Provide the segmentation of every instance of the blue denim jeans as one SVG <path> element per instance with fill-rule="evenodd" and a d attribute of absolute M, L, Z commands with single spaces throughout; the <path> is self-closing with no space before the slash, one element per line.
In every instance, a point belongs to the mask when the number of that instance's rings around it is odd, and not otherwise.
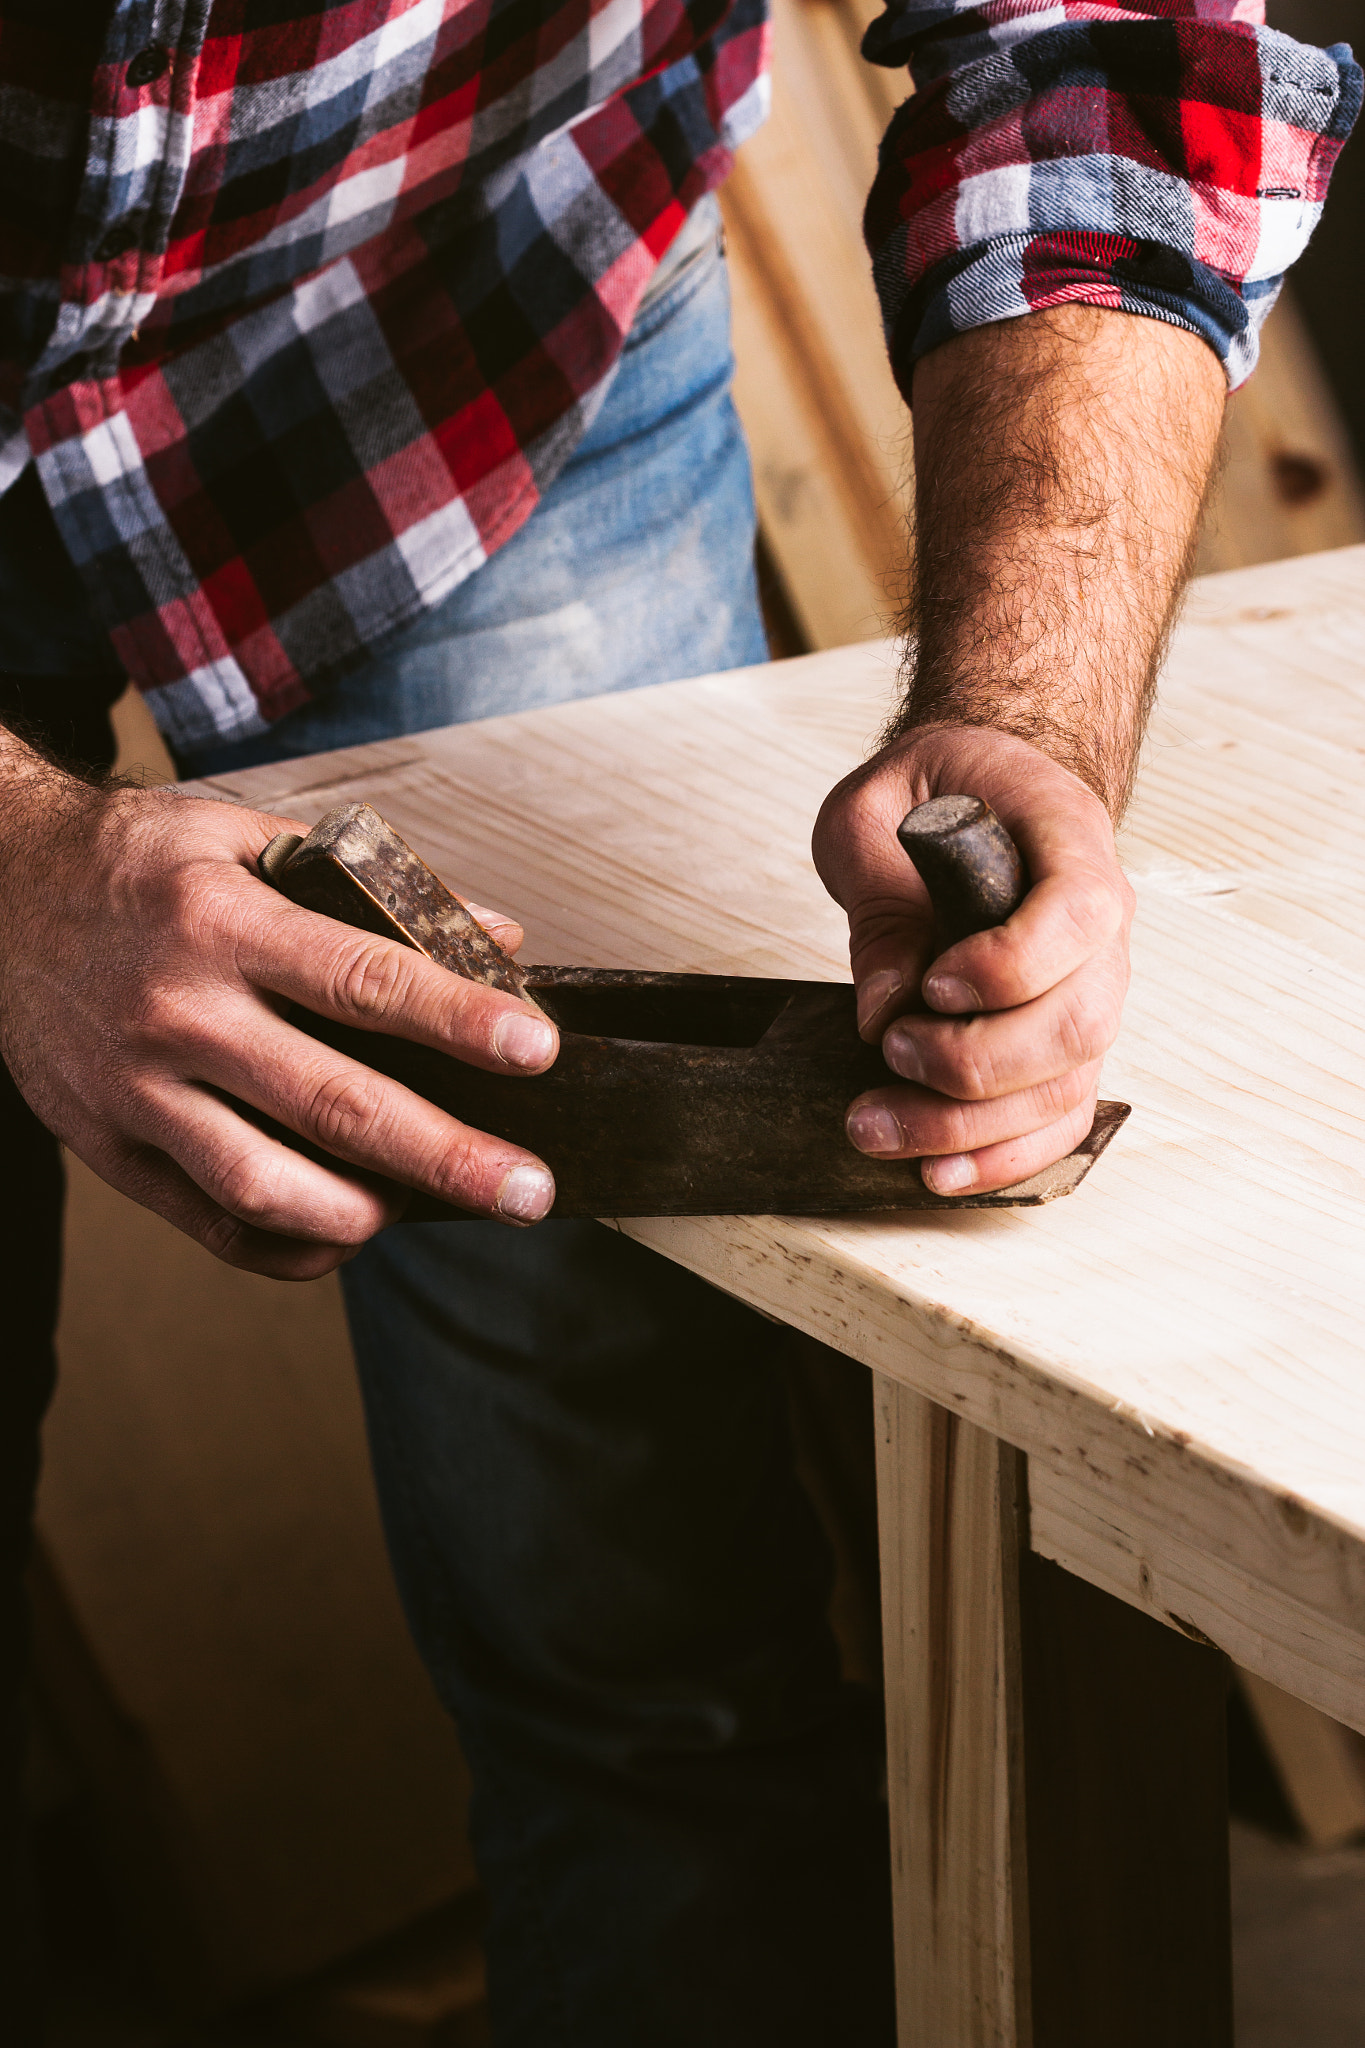
<path fill-rule="evenodd" d="M 474 1843 L 489 1902 L 490 1994 L 498 2048 L 882 2048 L 892 2040 L 887 1856 L 877 1703 L 843 1683 L 825 1615 L 831 1571 L 822 1534 L 794 1473 L 782 1372 L 787 1333 L 667 1262 L 598 1224 L 558 1222 L 520 1233 L 495 1225 L 399 1225 L 372 1242 L 343 1274 L 388 1542 L 412 1629 L 440 1693 L 456 1719 L 474 1776 Z M 727 288 L 712 204 L 698 212 L 634 329 L 594 430 L 524 529 L 438 610 L 329 695 L 262 738 L 186 761 L 198 773 L 755 661 L 765 653 L 752 569 L 754 516 L 747 456 L 731 402 Z"/>

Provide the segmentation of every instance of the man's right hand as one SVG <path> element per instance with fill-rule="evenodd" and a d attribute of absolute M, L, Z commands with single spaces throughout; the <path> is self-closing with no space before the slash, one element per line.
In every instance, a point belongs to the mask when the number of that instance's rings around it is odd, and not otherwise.
<path fill-rule="evenodd" d="M 409 1188 L 512 1224 L 539 1221 L 555 1198 L 551 1173 L 531 1153 L 463 1125 L 406 1089 L 306 1036 L 280 1014 L 289 1001 L 327 1018 L 432 1046 L 488 1071 L 544 1072 L 559 1052 L 555 1028 L 527 1003 L 444 971 L 420 953 L 292 905 L 257 877 L 255 859 L 277 831 L 307 832 L 298 821 L 168 792 L 96 791 L 51 767 L 0 730 L 0 1052 L 33 1111 L 103 1179 L 178 1226 L 227 1263 L 284 1279 L 310 1279 L 339 1265 L 404 1209 Z M 239 1110 L 245 1103 L 337 1157 L 332 1171 L 258 1130 Z M 477 912 L 510 951 L 522 942 L 518 927 Z"/>

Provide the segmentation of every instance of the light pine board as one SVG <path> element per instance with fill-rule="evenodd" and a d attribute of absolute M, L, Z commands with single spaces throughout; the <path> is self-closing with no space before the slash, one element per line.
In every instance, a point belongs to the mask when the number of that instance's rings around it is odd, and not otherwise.
<path fill-rule="evenodd" d="M 1365 548 L 1212 577 L 1194 589 L 1176 640 L 1124 848 L 1139 894 L 1132 994 L 1104 1090 L 1134 1103 L 1132 1121 L 1076 1197 L 1041 1210 L 818 1221 L 765 1218 L 631 1221 L 630 1234 L 1029 1452 L 1035 1547 L 1175 1624 L 1209 1635 L 1254 1671 L 1358 1727 L 1365 1726 L 1365 945 L 1358 923 L 1365 837 Z M 530 958 L 765 974 L 846 975 L 844 921 L 820 889 L 808 856 L 809 827 L 825 789 L 865 752 L 894 683 L 891 651 L 871 644 L 770 667 L 595 700 L 223 779 L 218 790 L 309 821 L 340 799 L 368 795 L 455 886 L 524 918 Z"/>
<path fill-rule="evenodd" d="M 876 1382 L 876 1434 L 886 1692 L 888 1790 L 891 1813 L 898 2033 L 903 2048 L 1027 2048 L 1031 2042 L 1023 1782 L 1024 1727 L 1021 1664 L 1019 1537 L 1023 1461 L 1011 1447 L 893 1380 Z"/>

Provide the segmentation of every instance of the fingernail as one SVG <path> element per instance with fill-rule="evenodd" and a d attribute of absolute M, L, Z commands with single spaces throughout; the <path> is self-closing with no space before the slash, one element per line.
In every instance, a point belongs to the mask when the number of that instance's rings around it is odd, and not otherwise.
<path fill-rule="evenodd" d="M 898 1121 L 890 1111 L 882 1106 L 869 1103 L 853 1107 L 846 1120 L 846 1131 L 854 1147 L 867 1154 L 884 1155 L 900 1152 L 904 1144 L 904 1136 Z"/>
<path fill-rule="evenodd" d="M 902 1023 L 894 1023 L 889 1028 L 882 1042 L 883 1055 L 891 1069 L 900 1076 L 911 1081 L 923 1083 L 925 1076 L 920 1050 L 910 1029 Z"/>
<path fill-rule="evenodd" d="M 941 1195 L 958 1194 L 975 1185 L 978 1175 L 969 1155 L 949 1155 L 920 1162 L 922 1179 L 931 1192 Z"/>
<path fill-rule="evenodd" d="M 494 1030 L 493 1045 L 496 1054 L 506 1065 L 538 1070 L 548 1065 L 554 1057 L 556 1042 L 553 1028 L 547 1021 L 519 1012 L 509 1012 L 502 1017 Z"/>
<path fill-rule="evenodd" d="M 865 1027 L 881 1008 L 899 992 L 903 985 L 902 976 L 894 970 L 882 970 L 870 976 L 867 981 L 859 986 L 857 993 L 857 1022 L 859 1030 Z"/>
<path fill-rule="evenodd" d="M 977 991 L 967 981 L 951 976 L 935 976 L 927 979 L 924 985 L 925 998 L 935 1010 L 954 1013 L 978 1011 L 984 1007 Z"/>
<path fill-rule="evenodd" d="M 518 1166 L 508 1174 L 499 1191 L 494 1213 L 516 1223 L 529 1224 L 539 1221 L 547 1214 L 555 1199 L 555 1184 L 552 1176 L 544 1167 Z"/>

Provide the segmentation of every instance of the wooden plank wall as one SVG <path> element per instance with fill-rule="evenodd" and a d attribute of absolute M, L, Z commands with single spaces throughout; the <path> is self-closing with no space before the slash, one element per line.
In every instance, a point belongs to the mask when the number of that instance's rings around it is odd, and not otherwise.
<path fill-rule="evenodd" d="M 737 404 L 750 442 L 763 538 L 809 648 L 824 648 L 876 636 L 896 617 L 903 602 L 911 501 L 908 415 L 890 372 L 859 223 L 895 81 L 862 62 L 856 51 L 857 16 L 839 0 L 774 0 L 774 98 L 772 118 L 745 147 L 722 195 L 734 305 Z"/>

